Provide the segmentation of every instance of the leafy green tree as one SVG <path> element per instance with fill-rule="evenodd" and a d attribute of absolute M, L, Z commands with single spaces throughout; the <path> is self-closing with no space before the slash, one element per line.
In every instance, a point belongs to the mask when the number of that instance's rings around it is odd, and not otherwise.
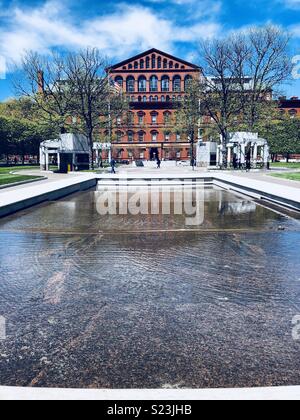
<path fill-rule="evenodd" d="M 12 145 L 11 143 L 10 130 L 9 120 L 7 118 L 0 115 L 0 156 L 5 155 L 7 162 L 8 160 L 8 155 L 10 154 Z"/>
<path fill-rule="evenodd" d="M 115 118 L 122 114 L 127 105 L 124 95 L 112 86 L 107 68 L 107 63 L 98 49 L 88 48 L 79 52 L 63 54 L 54 53 L 47 57 L 34 53 L 28 53 L 24 58 L 22 67 L 23 71 L 22 80 L 15 80 L 15 87 L 19 96 L 28 98 L 36 104 L 41 116 L 51 124 L 59 127 L 61 133 L 69 132 L 82 132 L 87 138 L 89 143 L 90 167 L 93 168 L 93 145 L 96 133 L 105 128 L 109 133 L 109 138 L 112 139 L 112 125 Z"/>
<path fill-rule="evenodd" d="M 265 127 L 262 131 L 263 136 L 268 140 L 273 160 L 275 160 L 276 156 L 280 154 L 286 157 L 288 163 L 291 154 L 295 154 L 300 153 L 300 119 L 295 119 L 285 118 L 280 121 L 272 121 L 269 126 Z"/>
<path fill-rule="evenodd" d="M 41 116 L 41 112 L 33 101 L 27 98 L 22 98 L 18 99 L 13 99 L 0 104 L 0 116 L 1 120 L 0 129 L 0 154 L 5 155 L 8 162 L 8 154 L 17 154 L 21 156 L 23 162 L 26 155 L 34 155 L 39 156 L 39 147 L 41 142 L 48 139 L 52 139 L 57 137 L 57 129 L 50 123 Z"/>

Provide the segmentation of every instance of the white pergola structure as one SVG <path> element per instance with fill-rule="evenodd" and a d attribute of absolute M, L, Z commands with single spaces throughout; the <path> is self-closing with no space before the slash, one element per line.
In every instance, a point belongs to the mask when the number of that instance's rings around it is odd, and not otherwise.
<path fill-rule="evenodd" d="M 89 146 L 87 138 L 83 135 L 79 134 L 68 133 L 60 135 L 59 139 L 45 141 L 40 144 L 40 165 L 42 170 L 49 171 L 49 167 L 52 162 L 50 162 L 50 156 L 56 156 L 57 164 L 60 169 L 60 167 L 64 157 L 63 155 L 71 155 L 72 167 L 76 168 L 78 164 L 78 161 L 82 155 L 89 155 Z M 100 166 L 102 151 L 109 151 L 109 161 L 111 161 L 111 153 L 112 147 L 110 143 L 101 143 L 95 142 L 92 147 L 96 153 L 97 162 Z"/>
<path fill-rule="evenodd" d="M 246 162 L 247 154 L 250 152 L 252 166 L 256 168 L 259 163 L 262 163 L 265 168 L 267 167 L 270 159 L 270 149 L 267 140 L 260 138 L 259 137 L 258 133 L 242 132 L 237 132 L 233 133 L 230 133 L 230 140 L 227 146 L 227 163 L 229 167 L 230 167 L 234 154 L 236 154 L 238 160 L 241 165 L 244 165 Z M 223 160 L 222 145 L 219 145 L 217 152 L 217 166 L 223 166 Z"/>
<path fill-rule="evenodd" d="M 61 140 L 57 139 L 55 140 L 48 140 L 41 143 L 40 148 L 40 164 L 41 170 L 48 171 L 51 163 L 50 162 L 50 156 L 56 155 L 57 159 L 57 163 L 58 167 L 60 166 L 60 156 L 59 152 L 61 149 Z"/>
<path fill-rule="evenodd" d="M 99 167 L 102 160 L 102 153 L 103 151 L 107 151 L 108 153 L 108 161 L 111 162 L 112 158 L 112 144 L 110 143 L 108 143 L 94 142 L 94 149 L 96 152 L 96 162 Z"/>

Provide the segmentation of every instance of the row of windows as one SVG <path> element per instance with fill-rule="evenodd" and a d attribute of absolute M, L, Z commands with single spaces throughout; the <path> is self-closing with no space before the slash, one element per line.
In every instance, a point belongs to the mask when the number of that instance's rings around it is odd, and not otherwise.
<path fill-rule="evenodd" d="M 143 103 L 150 102 L 179 102 L 182 100 L 182 96 L 181 95 L 175 96 L 177 95 L 173 95 L 172 97 L 168 95 L 164 95 L 160 96 L 156 95 L 154 96 L 150 96 L 149 98 L 146 96 L 137 96 L 139 97 L 132 96 L 128 96 L 127 98 L 128 102 L 145 102 Z"/>
<path fill-rule="evenodd" d="M 128 131 L 126 135 L 124 137 L 124 134 L 120 131 L 119 130 L 116 134 L 116 138 L 117 142 L 121 142 L 125 140 L 129 142 L 130 143 L 134 142 L 135 140 L 139 142 L 144 142 L 146 133 L 142 131 L 139 132 L 135 134 L 133 131 Z M 158 140 L 159 133 L 156 131 L 152 131 L 151 134 L 151 141 L 153 142 L 157 142 Z M 164 134 L 164 140 L 165 142 L 169 142 L 172 138 L 172 134 L 168 132 Z M 181 141 L 181 137 L 180 133 L 176 133 L 176 141 Z"/>
<path fill-rule="evenodd" d="M 298 115 L 298 111 L 295 109 L 290 109 L 289 111 L 288 109 L 288 114 L 293 118 L 297 116 Z M 282 109 L 280 112 L 284 115 L 286 113 L 285 110 Z"/>
<path fill-rule="evenodd" d="M 189 149 L 184 150 L 180 150 L 170 151 L 166 150 L 164 151 L 164 155 L 165 159 L 171 159 L 173 158 L 180 159 L 186 155 L 186 156 L 190 157 L 191 155 L 191 150 Z M 135 153 L 131 150 L 127 150 L 128 158 L 136 158 L 136 153 L 138 153 L 139 159 L 145 160 L 146 156 L 146 150 L 144 149 L 136 151 Z M 117 152 L 117 158 L 122 159 L 124 151 L 123 149 Z"/>
<path fill-rule="evenodd" d="M 177 75 L 172 79 L 172 84 L 169 76 L 162 76 L 160 84 L 158 77 L 154 75 L 150 77 L 149 82 L 149 92 L 158 92 L 160 87 L 161 92 L 171 92 L 169 91 L 178 92 L 182 92 L 182 80 L 181 76 Z M 129 76 L 126 80 L 126 91 L 129 93 L 136 92 L 136 82 L 137 84 L 137 92 L 147 92 L 147 80 L 145 76 L 139 77 L 137 81 L 133 76 Z M 189 84 L 192 79 L 191 75 L 184 78 L 184 89 L 187 90 Z M 115 82 L 123 89 L 123 85 L 124 81 L 122 77 L 120 76 L 115 78 Z"/>
<path fill-rule="evenodd" d="M 138 124 L 142 126 L 145 122 L 145 113 L 141 112 L 138 112 L 137 114 L 138 120 Z M 171 114 L 169 111 L 165 111 L 163 115 L 164 115 L 164 124 L 169 124 L 171 121 Z M 133 112 L 129 112 L 128 115 L 128 121 L 127 121 L 129 125 L 133 125 L 135 121 L 135 115 Z M 152 112 L 151 115 L 151 123 L 153 124 L 157 124 L 158 122 L 158 115 L 160 115 L 156 112 Z M 122 124 L 122 120 L 120 117 L 117 121 L 117 124 L 120 125 Z"/>
<path fill-rule="evenodd" d="M 150 69 L 177 69 L 182 68 L 180 69 L 185 69 L 185 66 L 183 65 L 180 66 L 179 63 L 174 63 L 174 61 L 173 60 L 163 59 L 163 58 L 159 56 L 157 57 L 154 53 L 150 58 L 150 56 L 143 59 L 143 58 L 134 62 L 133 64 L 131 63 L 127 66 L 123 66 L 123 70 L 127 70 L 127 69 L 131 70 L 133 69 L 137 70 Z"/>

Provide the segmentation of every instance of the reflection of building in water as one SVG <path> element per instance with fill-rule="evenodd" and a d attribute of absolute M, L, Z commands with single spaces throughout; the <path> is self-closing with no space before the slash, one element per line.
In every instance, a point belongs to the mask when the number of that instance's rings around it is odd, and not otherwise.
<path fill-rule="evenodd" d="M 220 214 L 227 215 L 233 215 L 246 214 L 253 213 L 255 212 L 257 207 L 255 203 L 250 201 L 235 202 L 235 203 L 231 202 L 227 202 L 221 201 L 220 200 L 219 209 Z"/>

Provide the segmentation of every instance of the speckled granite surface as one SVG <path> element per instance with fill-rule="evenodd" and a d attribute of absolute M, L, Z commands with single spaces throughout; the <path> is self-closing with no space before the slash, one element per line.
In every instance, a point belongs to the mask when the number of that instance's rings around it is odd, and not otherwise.
<path fill-rule="evenodd" d="M 82 193 L 65 200 L 31 209 L 0 221 L 0 313 L 7 318 L 7 339 L 0 342 L 0 385 L 20 386 L 125 388 L 244 387 L 282 385 L 298 385 L 300 381 L 300 342 L 292 340 L 292 318 L 300 313 L 300 227 L 298 222 L 224 192 L 208 190 L 206 194 L 205 221 L 201 228 L 181 231 L 183 220 L 180 216 L 127 217 L 123 216 L 101 217 L 95 212 L 94 192 Z"/>

